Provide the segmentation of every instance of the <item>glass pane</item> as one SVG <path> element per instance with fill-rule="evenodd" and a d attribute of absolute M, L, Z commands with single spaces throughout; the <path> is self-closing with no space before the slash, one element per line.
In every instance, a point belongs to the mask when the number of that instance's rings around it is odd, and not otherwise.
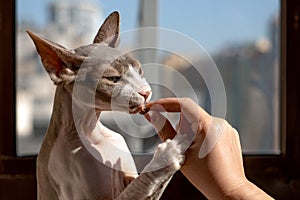
<path fill-rule="evenodd" d="M 187 34 L 205 48 L 216 64 L 222 76 L 225 85 L 227 100 L 226 118 L 238 131 L 241 137 L 243 151 L 248 154 L 257 153 L 275 154 L 280 153 L 279 112 L 280 84 L 279 64 L 280 52 L 280 0 L 231 1 L 233 0 L 219 1 L 189 1 L 189 3 L 184 3 L 178 0 L 174 0 L 171 5 L 168 1 L 160 1 L 160 26 L 169 28 Z M 199 102 L 206 110 L 210 111 L 210 107 L 209 103 L 210 99 L 209 94 L 204 90 L 199 90 L 199 96 L 204 100 Z M 189 46 L 185 46 L 187 54 L 200 62 L 201 58 L 193 53 Z M 177 64 L 177 69 L 181 67 L 178 60 L 172 61 Z M 190 76 L 190 80 L 197 80 Z"/>
<path fill-rule="evenodd" d="M 212 95 L 203 75 L 196 70 L 195 65 L 203 66 L 207 64 L 203 56 L 211 56 L 219 71 L 225 86 L 226 98 L 225 104 L 226 112 L 226 119 L 239 131 L 244 152 L 257 154 L 261 153 L 274 154 L 280 153 L 279 110 L 280 84 L 279 63 L 280 35 L 280 0 L 258 0 L 238 2 L 230 0 L 222 1 L 201 1 L 193 0 L 188 3 L 179 0 L 167 1 L 153 1 L 153 7 L 145 7 L 139 0 L 129 1 L 102 1 L 94 0 L 72 1 L 34 0 L 23 1 L 17 0 L 17 71 L 17 148 L 18 155 L 32 155 L 38 152 L 49 122 L 51 114 L 55 88 L 48 75 L 43 68 L 32 42 L 26 33 L 26 28 L 68 48 L 74 48 L 91 42 L 105 16 L 117 9 L 121 15 L 121 28 L 122 32 L 146 25 L 157 26 L 165 28 L 147 36 L 141 31 L 125 33 L 121 40 L 121 45 L 130 46 L 130 43 L 152 40 L 158 45 L 167 48 L 147 49 L 138 49 L 131 52 L 139 59 L 144 66 L 146 77 L 150 80 L 153 91 L 152 100 L 162 97 L 177 96 L 187 96 L 192 98 L 209 112 L 213 113 Z M 132 152 L 151 152 L 159 141 L 153 130 L 147 124 L 141 116 L 130 116 L 136 127 L 126 127 L 128 118 L 120 125 L 112 113 L 104 113 L 101 121 L 108 127 L 123 134 Z M 142 138 L 128 133 L 141 133 Z M 175 122 L 179 116 L 169 116 Z M 151 20 L 146 22 L 142 19 L 146 16 Z M 196 50 L 200 45 L 202 49 L 200 53 Z"/>

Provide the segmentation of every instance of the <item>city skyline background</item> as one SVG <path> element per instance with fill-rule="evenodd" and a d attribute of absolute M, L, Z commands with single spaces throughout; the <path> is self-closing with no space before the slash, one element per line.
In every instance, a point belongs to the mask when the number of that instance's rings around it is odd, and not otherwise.
<path fill-rule="evenodd" d="M 162 0 L 158 2 L 157 21 L 158 27 L 172 29 L 189 37 L 205 48 L 213 59 L 220 72 L 226 89 L 227 109 L 226 118 L 240 133 L 243 150 L 248 153 L 278 153 L 280 144 L 279 129 L 279 110 L 280 34 L 280 9 L 279 0 L 225 1 L 198 1 L 194 0 L 187 3 L 178 0 L 170 1 Z M 90 43 L 106 16 L 113 11 L 118 10 L 121 16 L 121 32 L 138 28 L 145 16 L 141 17 L 141 12 L 151 18 L 152 10 L 141 9 L 141 1 L 75 0 L 60 1 L 56 0 L 30 0 L 24 1 L 18 0 L 17 5 L 17 74 L 17 110 L 18 154 L 23 155 L 34 154 L 38 152 L 40 144 L 49 122 L 53 101 L 54 87 L 42 65 L 33 44 L 25 30 L 29 29 L 49 39 L 69 48 L 76 47 Z M 197 73 L 189 61 L 204 66 L 206 61 L 201 56 L 195 53 L 190 46 L 180 43 L 179 49 L 185 55 L 177 55 L 167 52 L 144 50 L 142 53 L 149 57 L 145 60 L 141 55 L 134 55 L 143 64 L 157 62 L 166 68 L 156 71 L 152 68 L 145 72 L 146 77 L 150 76 L 169 82 L 164 88 L 154 89 L 155 98 L 174 96 L 169 88 L 176 88 L 176 95 L 190 97 L 190 92 L 180 80 L 175 76 L 174 71 L 184 76 L 191 85 L 196 94 L 199 105 L 209 112 L 211 111 L 211 98 L 201 74 Z M 160 141 L 153 130 L 140 128 L 134 129 L 128 126 L 128 120 L 121 120 L 127 128 L 123 134 L 132 152 L 151 152 Z M 121 130 L 113 129 L 117 127 L 112 117 L 108 115 L 102 115 L 106 125 L 116 131 L 121 133 Z M 141 133 L 150 137 L 144 139 L 132 137 L 125 133 Z M 177 40 L 169 36 L 164 42 L 169 42 L 170 46 L 178 47 Z M 133 39 L 138 41 L 142 34 L 140 31 Z M 179 56 L 183 56 L 189 60 L 185 60 Z M 168 67 L 176 70 L 166 70 Z M 148 35 L 144 39 L 149 40 Z"/>
<path fill-rule="evenodd" d="M 225 46 L 234 43 L 264 39 L 268 38 L 268 31 L 266 28 L 266 24 L 275 17 L 279 16 L 280 5 L 280 0 L 262 0 L 240 1 L 231 0 L 221 1 L 216 0 L 208 1 L 191 0 L 187 3 L 181 0 L 174 0 L 172 1 L 162 0 L 158 2 L 158 26 L 162 28 L 167 28 L 172 29 L 187 35 L 195 40 L 201 45 L 210 53 L 212 53 Z M 64 1 L 74 3 L 78 2 L 83 3 L 85 2 L 94 4 L 102 15 L 102 17 L 99 21 L 99 27 L 105 17 L 111 12 L 116 10 L 121 13 L 121 32 L 136 28 L 138 27 L 138 18 L 139 0 L 121 1 L 111 0 L 113 1 L 103 0 L 68 0 Z M 19 23 L 27 19 L 31 19 L 30 23 L 32 23 L 40 27 L 46 26 L 50 19 L 48 12 L 48 4 L 54 0 L 32 0 L 21 1 L 17 1 L 17 18 Z M 190 50 L 186 46 L 187 51 Z"/>

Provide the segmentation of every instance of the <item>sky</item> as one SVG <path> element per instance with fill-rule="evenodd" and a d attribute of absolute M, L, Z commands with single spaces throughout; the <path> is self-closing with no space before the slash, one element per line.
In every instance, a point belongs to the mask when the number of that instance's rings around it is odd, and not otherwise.
<path fill-rule="evenodd" d="M 158 23 L 159 27 L 172 29 L 185 34 L 195 40 L 209 51 L 213 51 L 227 44 L 242 41 L 255 41 L 255 40 L 268 37 L 267 26 L 272 17 L 276 16 L 279 12 L 280 0 L 190 0 L 186 1 L 182 0 L 158 0 L 159 18 Z M 137 27 L 137 18 L 138 14 L 139 0 L 81 0 L 84 1 L 91 1 L 96 3 L 106 16 L 111 12 L 116 10 L 120 12 L 121 16 L 121 31 L 129 30 Z M 17 0 L 17 19 L 21 21 L 26 18 L 30 18 L 38 24 L 46 24 L 48 18 L 47 13 L 47 4 L 52 0 Z M 69 0 L 75 2 L 80 0 Z"/>

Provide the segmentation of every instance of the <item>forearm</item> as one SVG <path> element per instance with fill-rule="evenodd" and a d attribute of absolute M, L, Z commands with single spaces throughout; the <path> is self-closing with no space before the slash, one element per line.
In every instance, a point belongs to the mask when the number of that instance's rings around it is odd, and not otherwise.
<path fill-rule="evenodd" d="M 207 184 L 206 186 L 202 187 L 194 183 L 192 184 L 196 187 L 209 199 L 222 200 L 258 200 L 256 199 L 263 200 L 269 200 L 274 199 L 266 193 L 251 182 L 247 181 L 246 183 L 239 186 L 235 188 L 230 190 L 230 189 L 219 187 L 218 186 L 213 184 L 211 185 Z"/>
<path fill-rule="evenodd" d="M 274 199 L 266 193 L 251 182 L 247 181 L 245 184 L 240 186 L 226 194 L 225 195 L 225 199 L 229 199 L 236 200 L 234 199 L 245 200 L 252 200 L 256 199 L 265 200 Z"/>

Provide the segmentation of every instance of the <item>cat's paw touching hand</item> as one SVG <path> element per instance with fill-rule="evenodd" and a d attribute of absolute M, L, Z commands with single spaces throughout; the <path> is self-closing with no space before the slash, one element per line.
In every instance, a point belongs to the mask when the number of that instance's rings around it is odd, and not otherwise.
<path fill-rule="evenodd" d="M 181 168 L 179 167 L 183 164 L 184 160 L 184 156 L 180 150 L 179 146 L 177 142 L 169 139 L 166 140 L 166 141 L 158 145 L 155 155 L 156 158 L 157 156 L 157 161 L 162 164 L 167 165 L 165 166 L 173 165 L 173 167 L 177 170 Z"/>
<path fill-rule="evenodd" d="M 145 169 L 148 171 L 154 171 L 162 169 L 167 169 L 167 171 L 171 172 L 175 172 L 180 169 L 181 166 L 184 162 L 185 157 L 182 153 L 180 146 L 177 141 L 171 140 L 169 139 L 164 142 L 158 145 L 152 160 L 151 161 L 146 167 Z"/>

